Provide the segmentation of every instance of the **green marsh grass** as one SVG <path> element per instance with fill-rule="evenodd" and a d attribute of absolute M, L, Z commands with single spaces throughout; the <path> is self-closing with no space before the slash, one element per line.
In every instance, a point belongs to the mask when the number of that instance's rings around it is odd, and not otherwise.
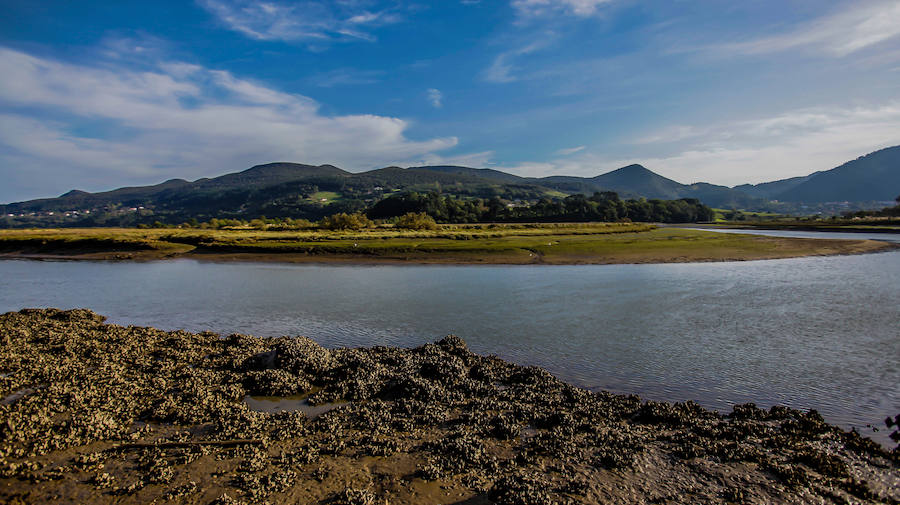
<path fill-rule="evenodd" d="M 327 261 L 328 257 L 446 262 L 543 263 L 621 263 L 707 261 L 757 259 L 857 252 L 876 248 L 872 243 L 862 248 L 863 241 L 823 241 L 807 239 L 791 239 L 720 233 L 678 228 L 661 228 L 641 223 L 543 223 L 527 224 L 440 225 L 436 230 L 410 231 L 383 226 L 357 231 L 332 231 L 312 230 L 290 231 L 167 229 L 131 229 L 113 228 L 0 230 L 0 252 L 8 255 L 86 255 L 90 260 L 107 253 L 133 252 L 132 256 L 113 255 L 114 258 L 131 259 L 227 255 L 302 262 L 304 257 Z"/>

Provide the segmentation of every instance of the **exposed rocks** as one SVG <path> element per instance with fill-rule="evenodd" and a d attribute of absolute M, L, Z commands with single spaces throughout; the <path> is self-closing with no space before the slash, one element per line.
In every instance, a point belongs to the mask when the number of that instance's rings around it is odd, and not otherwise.
<path fill-rule="evenodd" d="M 560 381 L 544 370 L 472 354 L 461 339 L 452 336 L 417 348 L 325 349 L 307 338 L 261 338 L 105 325 L 103 317 L 88 311 L 30 310 L 0 315 L 0 397 L 12 399 L 0 403 L 0 502 L 42 503 L 53 499 L 99 503 L 330 503 L 363 504 L 433 503 L 564 504 L 623 502 L 666 503 L 896 503 L 900 498 L 899 452 L 888 452 L 868 439 L 826 424 L 818 414 L 779 407 L 763 410 L 751 404 L 737 406 L 727 417 L 690 403 L 642 402 L 638 397 L 588 392 Z M 247 395 L 309 398 L 307 403 L 323 407 L 314 418 L 299 410 L 274 413 L 251 410 L 243 400 Z"/>

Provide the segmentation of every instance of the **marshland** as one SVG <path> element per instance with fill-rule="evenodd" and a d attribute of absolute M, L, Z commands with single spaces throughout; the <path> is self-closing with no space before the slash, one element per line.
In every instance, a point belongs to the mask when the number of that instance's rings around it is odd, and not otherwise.
<path fill-rule="evenodd" d="M 856 240 L 828 241 L 746 235 L 724 235 L 698 230 L 659 227 L 641 223 L 565 223 L 561 224 L 505 224 L 435 225 L 434 229 L 408 230 L 385 225 L 353 230 L 318 229 L 285 231 L 241 229 L 220 230 L 109 228 L 0 230 L 0 255 L 11 257 L 74 259 L 161 259 L 182 258 L 232 260 L 266 260 L 302 262 L 350 261 L 434 263 L 555 264 L 652 263 L 748 260 L 870 252 L 897 247 L 884 241 Z"/>

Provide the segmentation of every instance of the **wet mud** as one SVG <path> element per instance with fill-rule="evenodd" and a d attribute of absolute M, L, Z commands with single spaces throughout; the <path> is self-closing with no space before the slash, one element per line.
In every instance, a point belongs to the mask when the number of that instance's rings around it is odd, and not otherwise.
<path fill-rule="evenodd" d="M 106 325 L 102 316 L 86 310 L 27 309 L 0 317 L 0 503 L 367 504 L 455 503 L 459 504 L 738 503 L 897 503 L 900 498 L 900 455 L 854 433 L 826 424 L 818 414 L 779 407 L 763 410 L 751 404 L 737 406 L 727 415 L 705 410 L 696 404 L 645 402 L 636 396 L 587 391 L 562 382 L 543 369 L 522 366 L 470 352 L 462 340 L 453 336 L 416 348 L 326 349 L 304 337 L 263 338 Z"/>

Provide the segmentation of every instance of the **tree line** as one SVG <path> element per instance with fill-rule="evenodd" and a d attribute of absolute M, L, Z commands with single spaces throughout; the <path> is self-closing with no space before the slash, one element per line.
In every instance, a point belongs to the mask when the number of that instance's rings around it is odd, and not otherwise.
<path fill-rule="evenodd" d="M 596 192 L 590 196 L 575 194 L 562 199 L 542 198 L 536 201 L 510 200 L 495 196 L 487 198 L 471 198 L 429 191 L 399 193 L 368 204 L 355 200 L 349 203 L 342 201 L 318 207 L 317 215 L 306 218 L 283 215 L 275 209 L 278 217 L 268 218 L 260 212 L 248 212 L 252 217 L 215 217 L 198 215 L 168 214 L 163 210 L 142 209 L 129 212 L 118 210 L 92 213 L 90 217 L 74 218 L 53 215 L 33 218 L 0 217 L 0 228 L 29 226 L 46 227 L 82 227 L 109 226 L 151 228 L 199 228 L 204 229 L 247 228 L 277 230 L 324 229 L 357 229 L 367 227 L 368 220 L 376 220 L 414 228 L 429 227 L 431 223 L 532 222 L 574 222 L 597 221 L 610 222 L 625 221 L 679 223 L 714 220 L 714 211 L 696 199 L 667 200 L 621 199 L 616 192 Z M 416 217 L 399 218 L 410 214 Z"/>
<path fill-rule="evenodd" d="M 850 218 L 885 217 L 891 218 L 900 217 L 900 195 L 895 198 L 897 205 L 890 207 L 886 207 L 880 210 L 859 211 L 855 212 L 845 213 L 843 217 Z"/>
<path fill-rule="evenodd" d="M 368 210 L 367 214 L 370 219 L 388 219 L 410 213 L 425 213 L 436 221 L 445 223 L 510 222 L 540 222 L 559 221 L 563 222 L 602 221 L 610 222 L 623 221 L 682 223 L 714 220 L 715 214 L 713 210 L 696 199 L 662 200 L 631 199 L 623 201 L 615 191 L 596 192 L 592 195 L 574 194 L 560 200 L 544 198 L 531 205 L 507 203 L 498 198 L 482 199 L 463 199 L 435 192 L 423 193 L 410 192 L 392 196 L 379 201 Z"/>

